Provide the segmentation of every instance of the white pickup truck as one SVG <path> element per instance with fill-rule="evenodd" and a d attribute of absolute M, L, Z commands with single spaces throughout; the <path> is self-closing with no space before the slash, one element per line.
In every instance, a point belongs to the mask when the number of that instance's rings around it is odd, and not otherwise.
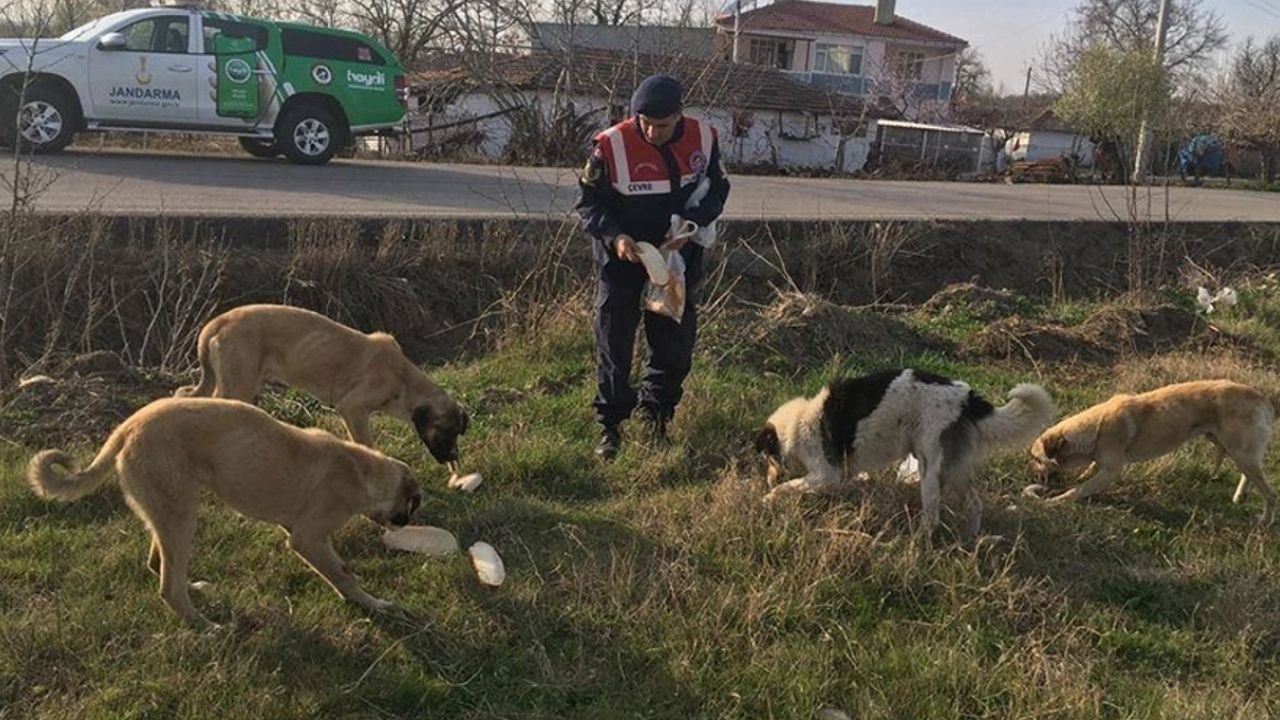
<path fill-rule="evenodd" d="M 245 151 L 262 158 L 281 154 L 298 163 L 323 164 L 354 135 L 396 132 L 404 119 L 408 92 L 404 70 L 389 50 L 370 37 L 355 32 L 239 16 L 183 5 L 126 10 L 92 21 L 57 38 L 0 40 L 0 141 L 19 144 L 35 152 L 53 152 L 68 146 L 77 131 L 138 130 L 236 135 Z"/>

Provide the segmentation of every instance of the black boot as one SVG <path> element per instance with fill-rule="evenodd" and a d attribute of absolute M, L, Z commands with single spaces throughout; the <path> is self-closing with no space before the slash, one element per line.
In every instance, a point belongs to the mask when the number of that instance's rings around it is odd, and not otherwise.
<path fill-rule="evenodd" d="M 643 408 L 640 413 L 642 421 L 646 429 L 646 435 L 650 443 L 656 446 L 663 447 L 670 445 L 671 441 L 667 433 L 668 417 L 655 409 Z"/>
<path fill-rule="evenodd" d="M 622 439 L 620 429 L 616 426 L 607 426 L 602 429 L 601 438 L 599 443 L 595 450 L 596 455 L 606 462 L 612 462 L 616 457 L 620 449 Z"/>

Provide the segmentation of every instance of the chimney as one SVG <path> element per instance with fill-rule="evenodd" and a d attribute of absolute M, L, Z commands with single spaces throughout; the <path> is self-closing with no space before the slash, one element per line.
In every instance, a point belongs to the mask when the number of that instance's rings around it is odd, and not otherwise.
<path fill-rule="evenodd" d="M 881 25 L 893 25 L 895 17 L 895 8 L 896 0 L 877 0 L 875 11 L 874 22 Z"/>

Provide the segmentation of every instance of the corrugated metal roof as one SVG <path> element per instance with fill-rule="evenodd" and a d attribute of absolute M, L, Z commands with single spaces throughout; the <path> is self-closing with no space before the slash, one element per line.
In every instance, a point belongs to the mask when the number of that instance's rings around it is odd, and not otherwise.
<path fill-rule="evenodd" d="M 576 94 L 605 97 L 619 104 L 627 104 L 636 85 L 646 76 L 661 73 L 676 77 L 686 88 L 686 106 L 740 110 L 776 110 L 852 116 L 861 113 L 863 104 L 860 99 L 819 89 L 791 79 L 779 71 L 746 64 L 736 64 L 717 58 L 699 58 L 684 56 L 665 56 L 578 49 L 569 54 L 538 52 L 528 55 L 497 55 L 472 58 L 468 63 L 416 73 L 410 82 L 426 90 L 461 82 L 520 90 L 555 90 L 563 87 L 571 74 Z M 873 119 L 891 114 L 883 109 L 871 108 L 866 114 Z"/>
<path fill-rule="evenodd" d="M 611 26 L 536 22 L 531 25 L 530 38 L 535 50 L 561 51 L 569 47 L 661 55 L 678 54 L 707 58 L 714 55 L 715 28 L 639 26 Z"/>

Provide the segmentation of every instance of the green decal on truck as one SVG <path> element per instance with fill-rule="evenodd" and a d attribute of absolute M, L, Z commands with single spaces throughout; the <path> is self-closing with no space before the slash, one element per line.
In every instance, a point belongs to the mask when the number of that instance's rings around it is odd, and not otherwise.
<path fill-rule="evenodd" d="M 229 117 L 254 118 L 260 114 L 259 93 L 259 80 L 254 40 L 247 38 L 229 37 L 223 33 L 214 38 L 214 46 L 217 64 L 216 109 L 219 116 Z"/>

